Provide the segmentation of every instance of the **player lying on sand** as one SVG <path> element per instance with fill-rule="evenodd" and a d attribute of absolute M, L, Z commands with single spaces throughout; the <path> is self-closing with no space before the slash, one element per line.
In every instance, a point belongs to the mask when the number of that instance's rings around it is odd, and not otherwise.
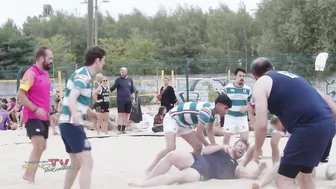
<path fill-rule="evenodd" d="M 219 180 L 227 179 L 244 178 L 257 179 L 266 167 L 266 163 L 261 163 L 257 169 L 253 171 L 249 170 L 244 167 L 238 165 L 237 160 L 243 157 L 248 147 L 246 140 L 239 140 L 233 145 L 235 146 L 219 145 L 207 146 L 202 149 L 202 155 L 198 156 L 188 152 L 173 151 L 168 153 L 157 165 L 150 173 L 151 177 L 143 181 L 130 183 L 129 186 L 140 187 L 148 187 L 162 185 L 166 185 L 187 183 L 210 180 L 211 179 L 221 179 Z M 167 173 L 173 164 L 180 172 Z"/>

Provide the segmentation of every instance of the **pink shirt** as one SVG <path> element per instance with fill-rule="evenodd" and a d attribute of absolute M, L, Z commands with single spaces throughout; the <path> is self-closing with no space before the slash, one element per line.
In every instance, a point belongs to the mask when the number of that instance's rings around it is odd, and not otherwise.
<path fill-rule="evenodd" d="M 44 71 L 39 68 L 35 63 L 33 66 L 32 66 L 27 70 L 25 74 L 30 71 L 31 72 L 32 72 L 34 76 L 34 80 L 30 88 L 26 91 L 26 95 L 29 100 L 35 105 L 40 108 L 42 108 L 49 113 L 45 116 L 40 117 L 36 115 L 33 111 L 26 107 L 23 110 L 23 114 L 24 122 L 28 122 L 28 119 L 33 119 L 48 120 L 48 118 L 50 110 L 50 83 L 49 76 L 48 72 L 44 70 Z"/>

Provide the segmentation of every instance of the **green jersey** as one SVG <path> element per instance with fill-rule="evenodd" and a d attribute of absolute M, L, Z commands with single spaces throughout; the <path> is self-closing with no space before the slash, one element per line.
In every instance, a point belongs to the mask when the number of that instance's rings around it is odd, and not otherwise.
<path fill-rule="evenodd" d="M 62 105 L 62 112 L 60 116 L 60 123 L 72 123 L 71 119 L 70 110 L 68 105 L 69 101 L 68 102 L 69 95 L 72 89 L 76 88 L 76 89 L 80 90 L 80 94 L 78 98 L 77 99 L 77 111 L 84 115 L 87 114 L 87 111 L 89 107 L 89 104 L 91 96 L 91 82 L 92 78 L 87 67 L 82 67 L 74 72 L 71 76 L 67 82 L 65 92 L 65 94 Z"/>
<path fill-rule="evenodd" d="M 186 102 L 188 103 L 181 104 L 176 107 L 175 107 L 169 111 L 170 115 L 173 119 L 177 121 L 178 125 L 182 127 L 191 127 L 195 128 L 197 127 L 197 123 L 200 121 L 205 124 L 213 124 L 215 120 L 215 116 L 214 109 L 213 105 L 211 103 L 203 102 Z"/>

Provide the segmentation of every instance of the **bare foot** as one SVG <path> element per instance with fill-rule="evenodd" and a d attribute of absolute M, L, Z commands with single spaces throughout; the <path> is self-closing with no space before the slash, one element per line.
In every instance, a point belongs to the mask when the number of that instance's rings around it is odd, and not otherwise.
<path fill-rule="evenodd" d="M 29 176 L 24 175 L 22 178 L 27 181 L 28 181 L 29 184 L 34 184 L 35 183 L 34 179 L 27 177 Z"/>
<path fill-rule="evenodd" d="M 255 183 L 252 184 L 252 189 L 260 189 L 260 188 L 259 184 Z"/>

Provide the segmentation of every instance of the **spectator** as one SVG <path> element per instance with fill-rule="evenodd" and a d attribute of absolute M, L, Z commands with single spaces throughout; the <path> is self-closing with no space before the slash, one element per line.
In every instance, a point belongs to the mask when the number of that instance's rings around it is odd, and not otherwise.
<path fill-rule="evenodd" d="M 158 111 L 158 113 L 159 114 L 155 115 L 154 120 L 154 128 L 153 126 L 152 130 L 154 133 L 160 132 L 163 132 L 163 121 L 164 115 L 165 115 L 167 111 L 166 112 L 166 108 L 165 106 L 161 106 Z"/>
<path fill-rule="evenodd" d="M 127 69 L 126 67 L 121 67 L 120 72 L 121 76 L 115 80 L 114 84 L 110 89 L 111 93 L 112 92 L 116 89 L 117 89 L 117 99 L 118 119 L 118 128 L 119 134 L 124 134 L 125 130 L 128 125 L 129 115 L 131 111 L 132 106 L 132 102 L 135 103 L 135 93 L 133 79 L 128 76 Z"/>
<path fill-rule="evenodd" d="M 160 92 L 157 97 L 158 97 L 158 100 L 161 101 L 161 106 L 165 106 L 167 111 L 167 112 L 173 108 L 175 103 L 177 102 L 177 99 L 175 93 L 174 88 L 169 85 L 170 80 L 168 79 L 170 78 L 166 77 L 164 79 L 164 85 L 165 86 L 161 87 Z"/>
<path fill-rule="evenodd" d="M 0 130 L 7 130 L 10 126 L 11 120 L 10 122 L 10 117 L 8 111 L 7 112 L 8 106 L 6 104 L 2 104 L 0 110 Z"/>
<path fill-rule="evenodd" d="M 7 110 L 8 110 L 11 120 L 11 121 L 16 122 L 17 122 L 15 113 L 16 103 L 16 99 L 15 97 L 11 97 L 10 99 L 9 97 L 8 106 L 9 106 Z"/>

